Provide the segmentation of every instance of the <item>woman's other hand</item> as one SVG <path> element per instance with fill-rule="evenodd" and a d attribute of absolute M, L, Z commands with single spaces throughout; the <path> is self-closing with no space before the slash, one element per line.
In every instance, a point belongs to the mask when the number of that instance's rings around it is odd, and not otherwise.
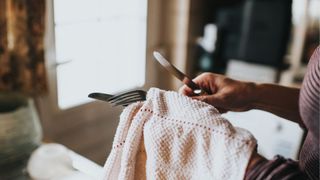
<path fill-rule="evenodd" d="M 179 92 L 183 94 L 191 97 L 205 102 L 214 106 L 222 113 L 229 111 L 246 111 L 252 109 L 252 104 L 254 101 L 252 94 L 256 85 L 254 83 L 237 81 L 226 77 L 225 76 L 212 73 L 203 73 L 195 78 L 194 81 L 197 84 L 203 89 L 210 93 L 209 95 L 196 96 L 190 88 L 184 85 L 180 88 Z"/>

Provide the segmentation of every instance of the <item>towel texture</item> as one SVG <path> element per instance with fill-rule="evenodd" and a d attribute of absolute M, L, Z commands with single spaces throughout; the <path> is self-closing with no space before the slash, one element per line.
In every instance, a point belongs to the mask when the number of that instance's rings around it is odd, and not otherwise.
<path fill-rule="evenodd" d="M 147 94 L 147 100 L 144 102 L 138 102 L 125 108 L 120 117 L 119 125 L 113 143 L 113 148 L 105 164 L 105 179 L 189 179 L 213 179 L 222 180 L 226 179 L 237 180 L 244 179 L 245 171 L 250 157 L 256 146 L 256 141 L 252 135 L 247 131 L 243 129 L 233 127 L 227 120 L 223 118 L 213 106 L 204 103 L 179 94 L 175 92 L 164 91 L 156 88 L 151 88 Z"/>

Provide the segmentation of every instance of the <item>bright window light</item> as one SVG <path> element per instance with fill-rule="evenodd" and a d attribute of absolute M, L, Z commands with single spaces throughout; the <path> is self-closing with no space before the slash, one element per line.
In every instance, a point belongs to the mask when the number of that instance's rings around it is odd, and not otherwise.
<path fill-rule="evenodd" d="M 92 101 L 87 97 L 90 92 L 97 92 L 114 93 L 125 90 L 143 86 L 145 79 L 146 29 L 147 0 L 54 0 L 55 43 L 57 63 L 57 71 L 58 103 L 60 108 L 65 109 L 86 103 Z"/>

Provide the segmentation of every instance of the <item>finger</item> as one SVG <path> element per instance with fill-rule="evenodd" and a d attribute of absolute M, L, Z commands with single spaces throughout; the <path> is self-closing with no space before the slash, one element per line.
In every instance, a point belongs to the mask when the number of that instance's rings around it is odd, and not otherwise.
<path fill-rule="evenodd" d="M 211 79 L 208 78 L 206 74 L 207 73 L 202 73 L 204 74 L 201 74 L 193 79 L 191 80 L 199 86 L 202 87 L 209 85 L 207 84 L 211 82 Z"/>
<path fill-rule="evenodd" d="M 221 114 L 227 113 L 229 111 L 223 108 L 216 107 L 216 108 L 219 112 Z"/>
<path fill-rule="evenodd" d="M 185 85 L 184 85 L 179 89 L 179 93 L 185 95 L 189 96 L 193 96 L 194 94 L 193 90 L 187 86 Z"/>
<path fill-rule="evenodd" d="M 201 74 L 192 80 L 202 89 L 205 90 L 208 94 L 212 94 L 216 93 L 218 88 L 216 83 L 217 79 L 219 76 L 215 74 L 211 73 L 203 73 Z"/>
<path fill-rule="evenodd" d="M 228 108 L 225 107 L 227 107 L 224 101 L 221 96 L 222 95 L 217 94 L 213 94 L 213 95 L 194 96 L 191 98 L 195 99 L 205 102 L 215 107 L 220 109 L 221 113 L 224 113 L 228 111 Z"/>
<path fill-rule="evenodd" d="M 217 95 L 202 95 L 200 96 L 195 96 L 191 98 L 193 98 L 207 103 L 215 106 L 221 104 L 221 100 L 220 99 L 215 96 Z"/>
<path fill-rule="evenodd" d="M 192 96 L 192 98 L 206 103 L 211 104 L 210 100 L 208 95 L 202 95 L 200 96 Z"/>

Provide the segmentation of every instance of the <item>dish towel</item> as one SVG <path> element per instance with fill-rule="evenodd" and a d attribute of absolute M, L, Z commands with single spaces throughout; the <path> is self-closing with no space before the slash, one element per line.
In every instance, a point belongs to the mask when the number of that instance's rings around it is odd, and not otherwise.
<path fill-rule="evenodd" d="M 234 127 L 225 119 L 224 119 L 214 107 L 201 101 L 195 100 L 175 92 L 165 91 L 156 88 L 152 88 L 147 92 L 147 101 L 134 103 L 123 110 L 113 143 L 113 148 L 104 166 L 105 172 L 104 178 L 113 180 L 148 179 L 152 180 L 157 179 L 194 179 L 198 180 L 207 179 L 226 180 L 224 179 L 236 180 L 244 179 L 245 171 L 250 157 L 256 146 L 256 140 L 249 132 L 243 129 Z"/>

